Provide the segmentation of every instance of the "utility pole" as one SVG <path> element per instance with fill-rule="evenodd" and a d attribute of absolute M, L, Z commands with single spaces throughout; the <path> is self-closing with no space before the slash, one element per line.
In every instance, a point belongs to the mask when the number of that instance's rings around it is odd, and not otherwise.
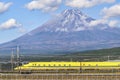
<path fill-rule="evenodd" d="M 108 56 L 108 62 L 110 60 L 110 56 Z"/>
<path fill-rule="evenodd" d="M 79 64 L 80 62 L 80 71 L 78 72 L 82 73 L 82 62 L 80 60 Z"/>
<path fill-rule="evenodd" d="M 11 71 L 13 71 L 14 65 L 14 53 L 12 48 L 11 59 Z"/>
<path fill-rule="evenodd" d="M 0 71 L 2 71 L 2 63 L 0 63 Z"/>
<path fill-rule="evenodd" d="M 17 46 L 17 66 L 19 69 L 20 74 L 21 73 L 20 62 L 20 53 L 19 46 Z"/>
<path fill-rule="evenodd" d="M 73 61 L 71 57 L 70 61 L 72 62 Z"/>
<path fill-rule="evenodd" d="M 17 67 L 19 67 L 20 58 L 19 51 L 19 46 L 17 46 Z"/>

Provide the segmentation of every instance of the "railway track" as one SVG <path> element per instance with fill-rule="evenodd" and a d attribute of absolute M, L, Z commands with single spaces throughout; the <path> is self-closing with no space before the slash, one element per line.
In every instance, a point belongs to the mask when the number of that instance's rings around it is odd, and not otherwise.
<path fill-rule="evenodd" d="M 62 74 L 60 73 L 56 73 L 52 74 L 54 73 L 48 74 L 49 73 L 44 74 L 40 73 L 42 74 L 0 74 L 0 80 L 120 80 L 120 73 L 113 73 L 115 74 L 111 73 L 108 74 L 104 73 L 105 74 L 101 73 L 95 73 L 97 74 L 93 73 L 84 73 L 80 74 L 76 73 L 78 74 L 74 73 L 75 74 L 71 73 L 67 74 L 63 73 Z"/>

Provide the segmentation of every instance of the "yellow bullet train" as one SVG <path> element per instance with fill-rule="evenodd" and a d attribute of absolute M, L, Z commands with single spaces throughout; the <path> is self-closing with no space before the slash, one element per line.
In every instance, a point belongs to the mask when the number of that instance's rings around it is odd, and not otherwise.
<path fill-rule="evenodd" d="M 16 70 L 26 70 L 24 71 L 28 70 L 32 70 L 30 71 L 34 70 L 33 71 L 37 70 L 35 71 L 42 70 L 81 70 L 79 69 L 84 70 L 109 70 L 113 69 L 120 70 L 120 62 L 30 62 L 27 64 L 25 64 L 21 66 L 14 68 Z"/>

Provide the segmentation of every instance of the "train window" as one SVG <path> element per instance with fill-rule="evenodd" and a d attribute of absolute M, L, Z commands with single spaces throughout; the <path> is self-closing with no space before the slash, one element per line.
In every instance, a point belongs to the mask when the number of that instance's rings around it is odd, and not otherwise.
<path fill-rule="evenodd" d="M 95 65 L 98 66 L 98 64 Z"/>
<path fill-rule="evenodd" d="M 58 65 L 61 66 L 61 64 Z"/>
<path fill-rule="evenodd" d="M 45 63 L 43 66 L 45 67 Z"/>
<path fill-rule="evenodd" d="M 41 64 L 37 65 L 40 66 L 40 65 Z"/>
<path fill-rule="evenodd" d="M 54 66 L 56 66 L 55 63 Z"/>
<path fill-rule="evenodd" d="M 87 66 L 92 66 L 90 64 Z"/>
<path fill-rule="evenodd" d="M 66 64 L 63 65 L 66 66 Z"/>
<path fill-rule="evenodd" d="M 71 64 L 68 65 L 71 66 Z"/>
<path fill-rule="evenodd" d="M 50 66 L 50 65 L 51 64 L 47 65 Z"/>
<path fill-rule="evenodd" d="M 85 64 L 82 65 L 85 66 Z"/>
<path fill-rule="evenodd" d="M 117 65 L 120 66 L 120 64 Z"/>

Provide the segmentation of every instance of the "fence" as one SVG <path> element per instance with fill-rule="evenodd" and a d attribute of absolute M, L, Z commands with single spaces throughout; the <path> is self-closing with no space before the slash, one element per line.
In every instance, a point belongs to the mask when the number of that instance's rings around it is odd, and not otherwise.
<path fill-rule="evenodd" d="M 80 74 L 72 73 L 73 74 L 69 73 L 70 74 L 62 73 L 53 73 L 55 74 L 51 73 L 53 74 L 49 73 L 50 74 L 44 73 L 46 74 L 0 74 L 0 80 L 120 80 L 120 73 L 93 73 L 95 74 L 91 73 L 93 74 L 87 73 L 78 73 Z"/>

